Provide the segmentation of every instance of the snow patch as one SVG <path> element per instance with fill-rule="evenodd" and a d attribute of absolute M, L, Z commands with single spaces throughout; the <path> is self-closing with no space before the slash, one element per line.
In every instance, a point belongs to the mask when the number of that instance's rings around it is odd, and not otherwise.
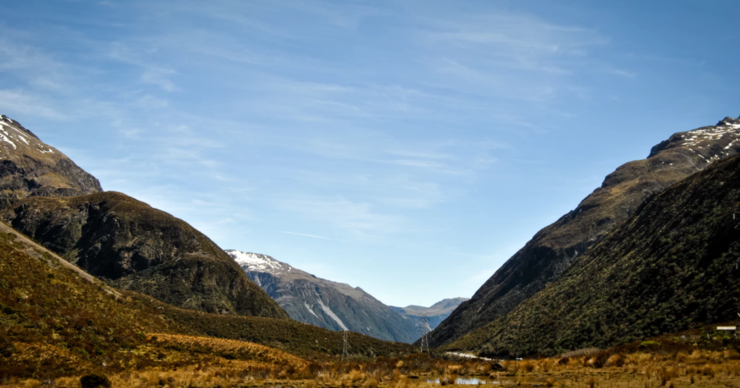
<path fill-rule="evenodd" d="M 323 311 L 328 315 L 344 330 L 349 330 L 341 320 L 329 307 L 324 304 L 320 298 L 319 297 L 318 301 Z"/>
<path fill-rule="evenodd" d="M 320 318 L 317 315 L 308 304 L 307 302 L 304 302 L 304 304 L 308 311 L 317 318 Z"/>
<path fill-rule="evenodd" d="M 0 141 L 6 142 L 12 145 L 13 149 L 17 149 L 17 148 L 16 144 L 9 139 L 6 135 L 0 134 Z"/>
<path fill-rule="evenodd" d="M 291 266 L 280 262 L 266 255 L 244 252 L 236 250 L 226 250 L 226 253 L 234 259 L 242 268 L 247 267 L 245 268 L 251 271 L 264 272 L 272 272 L 284 270 L 290 270 Z"/>

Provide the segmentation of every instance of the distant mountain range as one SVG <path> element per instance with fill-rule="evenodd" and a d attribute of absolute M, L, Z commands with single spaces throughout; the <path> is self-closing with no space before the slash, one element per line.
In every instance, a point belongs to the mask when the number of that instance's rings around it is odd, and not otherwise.
<path fill-rule="evenodd" d="M 705 307 L 720 304 L 705 293 L 709 290 L 723 296 L 717 273 L 703 274 L 709 283 L 683 294 L 681 302 L 670 297 L 702 272 L 702 265 L 711 265 L 728 253 L 726 239 L 737 238 L 728 236 L 713 240 L 727 218 L 731 216 L 730 206 L 719 203 L 737 195 L 730 190 L 737 181 L 731 170 L 738 163 L 721 163 L 723 182 L 712 179 L 713 174 L 697 174 L 719 161 L 737 155 L 740 150 L 740 120 L 727 117 L 715 125 L 676 134 L 652 148 L 647 159 L 630 162 L 620 167 L 575 209 L 541 231 L 497 271 L 475 294 L 471 300 L 464 303 L 433 331 L 431 345 L 460 349 L 475 349 L 492 354 L 510 354 L 551 353 L 583 346 L 607 346 L 619 342 L 687 328 L 699 324 L 727 318 L 725 312 L 702 310 L 704 315 L 687 317 L 682 309 L 663 303 L 687 304 L 698 303 Z M 690 207 L 698 204 L 686 198 L 688 191 L 702 200 L 703 214 Z M 680 250 L 678 236 L 694 242 L 682 248 L 692 252 L 688 257 Z M 654 306 L 665 315 L 657 318 L 645 306 Z M 698 190 L 699 183 L 718 188 L 715 192 Z M 652 225 L 651 229 L 635 228 L 635 223 Z M 648 217 L 664 219 L 665 223 L 656 224 Z M 701 225 L 702 229 L 689 232 L 690 225 Z M 684 207 L 679 209 L 671 207 L 671 200 Z M 666 246 L 665 241 L 673 241 L 677 248 Z M 650 270 L 640 267 L 652 262 Z M 673 274 L 672 278 L 660 272 L 667 271 Z M 712 195 L 718 203 L 712 206 Z M 652 290 L 649 296 L 643 290 Z"/>
<path fill-rule="evenodd" d="M 320 278 L 263 254 L 249 253 L 236 250 L 227 250 L 227 252 L 245 272 L 249 278 L 265 290 L 293 319 L 332 330 L 349 330 L 385 340 L 410 343 L 421 337 L 421 317 L 426 313 L 428 317 L 429 327 L 433 328 L 446 317 L 465 299 L 460 298 L 441 301 L 430 308 L 411 306 L 404 308 L 387 306 L 360 288 Z"/>

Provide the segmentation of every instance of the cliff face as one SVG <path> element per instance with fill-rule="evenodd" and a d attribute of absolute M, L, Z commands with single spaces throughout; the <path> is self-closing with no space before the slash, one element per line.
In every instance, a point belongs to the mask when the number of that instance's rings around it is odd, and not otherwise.
<path fill-rule="evenodd" d="M 630 162 L 621 166 L 606 178 L 602 185 L 580 203 L 577 208 L 537 233 L 527 244 L 503 265 L 476 293 L 471 300 L 464 303 L 458 308 L 432 332 L 430 342 L 431 346 L 442 346 L 507 314 L 525 300 L 543 289 L 547 283 L 557 280 L 584 252 L 629 218 L 646 198 L 705 168 L 715 161 L 735 155 L 740 151 L 740 119 L 726 118 L 716 125 L 678 133 L 653 148 L 647 159 Z"/>
<path fill-rule="evenodd" d="M 5 205 L 14 200 L 32 196 L 70 196 L 94 193 L 102 191 L 99 181 L 79 167 L 60 151 L 44 143 L 30 131 L 17 122 L 0 114 L 0 206 Z"/>
<path fill-rule="evenodd" d="M 739 273 L 740 247 L 740 155 L 719 162 L 650 198 L 625 222 L 578 259 L 561 277 L 505 315 L 455 341 L 446 347 L 453 349 L 477 350 L 483 354 L 500 356 L 551 355 L 581 348 L 594 347 L 604 348 L 655 336 L 735 319 L 740 291 L 736 283 Z"/>
<path fill-rule="evenodd" d="M 287 314 L 256 285 L 249 280 L 237 264 L 207 237 L 183 221 L 123 194 L 114 192 L 105 192 L 75 197 L 34 197 L 18 200 L 0 214 L 1 218 L 17 230 L 31 237 L 70 262 L 114 286 L 147 294 L 178 307 L 215 313 L 287 318 Z"/>

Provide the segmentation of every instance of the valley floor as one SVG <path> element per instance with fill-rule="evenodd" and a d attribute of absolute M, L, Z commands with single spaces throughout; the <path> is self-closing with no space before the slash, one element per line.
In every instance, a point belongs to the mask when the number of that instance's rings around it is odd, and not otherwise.
<path fill-rule="evenodd" d="M 296 357 L 285 356 L 260 349 L 253 354 L 262 360 L 236 360 L 223 351 L 238 350 L 231 341 L 208 345 L 219 349 L 222 356 L 195 361 L 191 364 L 166 370 L 159 368 L 136 368 L 107 376 L 112 387 L 201 387 L 206 388 L 227 387 L 322 388 L 336 387 L 371 388 L 383 387 L 396 388 L 427 388 L 459 384 L 491 385 L 499 387 L 617 388 L 740 387 L 740 354 L 736 350 L 679 352 L 668 355 L 642 352 L 626 355 L 605 353 L 533 360 L 495 362 L 439 359 L 417 354 L 396 358 L 380 357 L 371 361 L 343 363 L 332 362 L 308 363 Z M 80 387 L 80 375 L 44 381 L 36 380 L 9 380 L 4 383 L 11 387 Z M 179 337 L 165 338 L 170 343 L 177 342 L 189 347 L 201 340 Z"/>

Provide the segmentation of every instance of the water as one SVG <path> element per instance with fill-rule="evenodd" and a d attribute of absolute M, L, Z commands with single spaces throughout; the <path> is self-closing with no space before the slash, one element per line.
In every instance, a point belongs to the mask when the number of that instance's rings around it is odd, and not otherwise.
<path fill-rule="evenodd" d="M 461 377 L 456 379 L 456 385 L 499 385 L 502 383 L 499 381 L 489 380 L 485 380 L 481 378 L 471 377 Z M 426 383 L 430 383 L 439 384 L 441 379 L 437 378 L 435 379 L 428 379 Z"/>

